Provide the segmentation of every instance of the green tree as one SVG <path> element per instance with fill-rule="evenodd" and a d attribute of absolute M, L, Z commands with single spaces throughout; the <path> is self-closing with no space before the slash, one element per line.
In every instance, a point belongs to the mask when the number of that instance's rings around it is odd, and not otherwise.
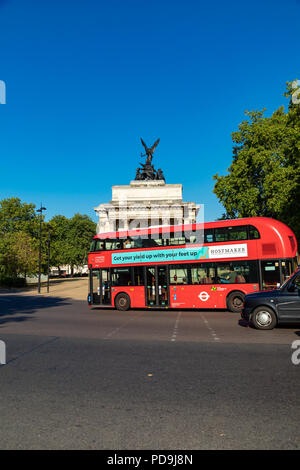
<path fill-rule="evenodd" d="M 19 276 L 24 276 L 36 273 L 38 269 L 38 250 L 36 249 L 36 245 L 33 239 L 25 232 L 18 231 L 20 232 L 8 232 L 3 235 L 0 240 L 0 270 L 4 275 L 11 276 L 15 278 Z"/>
<path fill-rule="evenodd" d="M 69 264 L 73 272 L 73 266 L 87 264 L 87 256 L 91 240 L 95 233 L 96 229 L 96 225 L 87 215 L 75 214 L 71 219 L 58 215 L 52 218 L 49 223 L 51 227 L 51 265 L 58 267 L 60 269 L 60 265 Z"/>
<path fill-rule="evenodd" d="M 39 227 L 39 217 L 35 210 L 35 205 L 24 203 L 18 198 L 8 198 L 0 201 L 0 271 L 2 275 L 16 277 L 22 275 L 35 273 L 37 271 L 38 259 Z"/>
<path fill-rule="evenodd" d="M 59 271 L 62 265 L 68 264 L 68 254 L 71 248 L 68 244 L 69 220 L 65 216 L 59 215 L 55 215 L 50 221 L 48 225 L 50 232 L 51 245 L 50 254 L 50 262 L 51 266 L 57 267 Z"/>
<path fill-rule="evenodd" d="M 15 277 L 26 274 L 35 274 L 38 270 L 40 235 L 40 214 L 36 213 L 35 205 L 24 203 L 18 198 L 10 198 L 0 201 L 0 275 Z M 54 216 L 48 224 L 44 220 L 44 214 L 42 218 L 41 230 L 42 238 L 42 269 L 45 273 L 47 269 L 47 243 L 49 230 L 51 236 L 50 265 L 58 267 L 69 263 L 73 269 L 73 265 L 81 265 L 86 263 L 90 242 L 96 231 L 96 225 L 87 215 L 75 214 L 70 220 L 62 215 Z"/>
<path fill-rule="evenodd" d="M 83 215 L 76 213 L 69 221 L 69 227 L 68 238 L 67 236 L 69 250 L 68 255 L 68 264 L 70 264 L 73 270 L 73 266 L 78 265 L 87 264 L 88 252 L 92 238 L 95 234 L 96 229 L 96 225 L 87 215 Z"/>
<path fill-rule="evenodd" d="M 264 117 L 265 108 L 261 111 L 246 111 L 245 113 L 248 118 L 239 125 L 238 131 L 232 133 L 233 147 L 233 160 L 226 176 L 214 175 L 215 184 L 214 191 L 226 210 L 223 218 L 234 218 L 258 216 L 271 217 L 282 221 L 291 227 L 300 242 L 300 199 L 299 195 L 300 179 L 300 105 L 293 103 L 291 98 L 288 113 L 281 107 L 273 113 L 271 117 Z M 286 96 L 291 96 L 294 90 L 288 82 Z"/>
<path fill-rule="evenodd" d="M 0 201 L 0 234 L 20 232 L 21 231 L 29 235 L 33 238 L 37 238 L 39 231 L 39 217 L 35 210 L 35 205 L 33 204 L 22 203 L 19 198 L 8 198 Z"/>

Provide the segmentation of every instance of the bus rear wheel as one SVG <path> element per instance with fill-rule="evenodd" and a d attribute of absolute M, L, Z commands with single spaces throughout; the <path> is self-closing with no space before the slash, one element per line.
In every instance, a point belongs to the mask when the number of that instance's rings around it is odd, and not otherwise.
<path fill-rule="evenodd" d="M 227 308 L 232 312 L 238 313 L 241 312 L 243 306 L 245 295 L 241 292 L 237 291 L 229 294 L 227 298 Z"/>
<path fill-rule="evenodd" d="M 121 293 L 117 295 L 115 299 L 115 306 L 118 310 L 122 311 L 126 311 L 129 310 L 130 306 L 130 300 L 129 296 L 125 293 Z"/>

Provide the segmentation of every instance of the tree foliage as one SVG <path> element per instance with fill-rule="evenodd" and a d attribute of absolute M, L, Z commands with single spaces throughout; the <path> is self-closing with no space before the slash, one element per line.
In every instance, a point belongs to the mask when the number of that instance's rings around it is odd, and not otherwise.
<path fill-rule="evenodd" d="M 92 237 L 95 235 L 96 225 L 87 215 L 75 214 L 72 218 L 68 219 L 62 215 L 58 215 L 52 218 L 49 223 L 51 227 L 51 265 L 59 267 L 65 264 L 71 265 L 72 266 L 86 264 L 87 262 L 87 255 Z"/>
<path fill-rule="evenodd" d="M 234 218 L 258 216 L 271 217 L 282 221 L 291 227 L 300 242 L 300 104 L 294 104 L 291 97 L 287 113 L 282 106 L 269 117 L 264 116 L 265 108 L 261 111 L 245 111 L 247 118 L 239 126 L 238 131 L 232 133 L 233 147 L 233 160 L 226 176 L 214 175 L 215 184 L 214 191 L 226 210 L 223 218 Z M 287 83 L 287 89 L 285 96 L 292 96 L 293 90 L 291 83 Z"/>
<path fill-rule="evenodd" d="M 10 276 L 15 277 L 27 274 L 33 274 L 37 271 L 38 261 L 39 216 L 35 213 L 35 205 L 24 203 L 18 198 L 10 198 L 0 201 L 0 273 L 5 276 Z"/>
<path fill-rule="evenodd" d="M 34 240 L 25 232 L 20 231 L 13 234 L 8 232 L 0 240 L 0 269 L 3 274 L 14 277 L 25 274 L 30 275 L 36 273 L 38 269 L 38 252 Z"/>
<path fill-rule="evenodd" d="M 37 238 L 39 231 L 39 217 L 35 210 L 35 205 L 33 204 L 22 203 L 19 198 L 14 197 L 1 200 L 0 203 L 0 235 L 11 233 L 22 232 L 26 233 L 33 238 Z"/>
<path fill-rule="evenodd" d="M 41 251 L 42 271 L 46 272 L 47 268 L 48 237 L 50 233 L 51 242 L 50 259 L 50 265 L 58 267 L 68 264 L 72 266 L 86 264 L 90 242 L 95 233 L 96 225 L 87 215 L 76 214 L 69 219 L 62 215 L 58 215 L 52 218 L 50 222 L 46 223 L 43 216 L 37 213 L 34 204 L 22 202 L 18 197 L 0 200 L 0 275 L 16 277 L 18 276 L 34 274 L 38 272 L 39 259 L 40 225 L 41 229 L 42 250 Z"/>

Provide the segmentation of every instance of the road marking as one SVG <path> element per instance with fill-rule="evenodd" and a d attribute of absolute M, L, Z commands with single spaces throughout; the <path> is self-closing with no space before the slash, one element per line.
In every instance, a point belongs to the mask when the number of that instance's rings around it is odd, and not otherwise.
<path fill-rule="evenodd" d="M 179 312 L 176 319 L 173 332 L 171 339 L 172 342 L 175 342 L 176 340 L 176 339 L 178 332 L 178 327 L 181 315 L 182 315 L 182 311 L 179 311 Z"/>
<path fill-rule="evenodd" d="M 138 313 L 136 316 L 135 314 L 128 320 L 119 326 L 114 329 L 105 336 L 104 339 L 109 339 L 114 335 L 120 330 L 126 326 L 135 318 L 144 314 L 143 310 L 142 312 L 138 312 Z"/>
<path fill-rule="evenodd" d="M 220 341 L 220 339 L 217 335 L 213 328 L 210 326 L 208 321 L 202 313 L 201 316 L 201 317 L 206 326 L 209 331 L 211 336 L 212 336 L 213 340 L 217 342 L 218 341 Z"/>
<path fill-rule="evenodd" d="M 24 352 L 13 358 L 6 362 L 8 363 L 5 364 L 8 364 L 19 359 L 20 358 L 37 350 L 43 347 L 44 346 L 54 342 L 61 338 L 59 337 L 54 337 L 34 347 L 29 350 Z"/>

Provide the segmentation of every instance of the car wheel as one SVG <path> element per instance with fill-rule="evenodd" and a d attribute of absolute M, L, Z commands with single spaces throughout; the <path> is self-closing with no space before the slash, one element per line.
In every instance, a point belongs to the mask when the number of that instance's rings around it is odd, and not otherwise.
<path fill-rule="evenodd" d="M 129 296 L 125 293 L 121 293 L 117 295 L 115 301 L 115 306 L 118 310 L 123 311 L 125 311 L 129 309 L 130 307 L 130 300 Z"/>
<path fill-rule="evenodd" d="M 227 308 L 232 312 L 238 313 L 241 312 L 243 306 L 245 295 L 241 292 L 232 292 L 227 298 Z"/>
<path fill-rule="evenodd" d="M 276 326 L 277 322 L 277 318 L 273 310 L 270 308 L 264 306 L 260 306 L 255 309 L 251 316 L 251 322 L 255 328 L 262 330 L 268 330 L 272 329 Z"/>

